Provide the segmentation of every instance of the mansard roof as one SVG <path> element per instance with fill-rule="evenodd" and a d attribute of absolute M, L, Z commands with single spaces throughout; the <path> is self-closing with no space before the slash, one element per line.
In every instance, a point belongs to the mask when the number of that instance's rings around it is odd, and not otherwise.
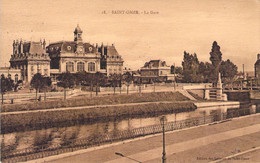
<path fill-rule="evenodd" d="M 47 53 L 52 54 L 56 54 L 61 52 L 74 53 L 76 52 L 77 44 L 76 42 L 72 41 L 59 41 L 61 42 L 51 43 L 47 48 Z M 89 43 L 82 43 L 84 50 L 85 53 L 93 53 L 97 52 L 96 48 L 92 45 Z"/>
<path fill-rule="evenodd" d="M 150 61 L 145 63 L 143 68 L 151 68 L 166 67 L 170 67 L 168 66 L 167 66 L 165 61 L 157 60 L 150 60 Z"/>
<path fill-rule="evenodd" d="M 109 46 L 105 47 L 107 48 L 107 54 L 105 55 L 110 56 L 120 56 L 115 47 L 112 45 L 113 46 Z"/>
<path fill-rule="evenodd" d="M 144 68 L 149 67 L 156 67 L 154 68 L 163 67 L 169 67 L 167 66 L 165 61 L 157 60 L 150 60 L 150 61 L 145 63 Z"/>
<path fill-rule="evenodd" d="M 23 53 L 38 54 L 44 54 L 45 52 L 45 51 L 42 46 L 41 42 L 26 42 L 24 43 L 23 44 Z"/>

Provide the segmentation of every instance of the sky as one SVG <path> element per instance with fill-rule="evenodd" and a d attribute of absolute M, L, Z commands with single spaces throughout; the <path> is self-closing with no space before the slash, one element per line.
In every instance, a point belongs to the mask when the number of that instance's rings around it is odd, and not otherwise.
<path fill-rule="evenodd" d="M 101 44 L 102 42 L 106 45 L 114 44 L 117 50 L 124 60 L 124 66 L 133 69 L 138 69 L 151 59 L 160 59 L 165 61 L 169 65 L 175 65 L 180 66 L 183 59 L 183 52 L 196 53 L 200 61 L 209 61 L 210 53 L 213 41 L 216 41 L 221 48 L 223 61 L 229 59 L 238 66 L 240 72 L 244 63 L 246 71 L 253 71 L 257 56 L 260 51 L 260 0 L 163 0 L 83 0 L 0 0 L 0 24 L 1 34 L 0 38 L 1 66 L 9 66 L 9 62 L 12 52 L 12 44 L 13 40 L 39 41 L 41 39 L 45 39 L 47 44 L 62 40 L 73 41 L 73 32 L 78 23 L 83 31 L 83 40 L 92 44 Z"/>

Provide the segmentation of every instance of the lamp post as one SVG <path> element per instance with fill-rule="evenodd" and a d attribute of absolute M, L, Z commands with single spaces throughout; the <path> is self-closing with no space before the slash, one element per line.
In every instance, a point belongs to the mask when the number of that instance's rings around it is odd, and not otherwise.
<path fill-rule="evenodd" d="M 164 126 L 167 121 L 166 117 L 164 116 L 163 115 L 160 119 L 160 122 L 162 126 L 163 130 L 163 150 L 162 155 L 163 153 L 162 159 L 162 163 L 166 163 L 166 159 L 165 144 L 165 126 Z"/>

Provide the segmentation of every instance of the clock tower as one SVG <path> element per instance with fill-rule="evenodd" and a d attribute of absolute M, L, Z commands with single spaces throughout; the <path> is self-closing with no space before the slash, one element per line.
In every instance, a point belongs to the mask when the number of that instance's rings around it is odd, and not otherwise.
<path fill-rule="evenodd" d="M 81 54 L 79 53 L 84 53 L 84 51 L 82 39 L 82 34 L 83 32 L 79 26 L 78 24 L 76 28 L 75 27 L 74 36 L 74 42 L 76 42 L 76 53 Z"/>

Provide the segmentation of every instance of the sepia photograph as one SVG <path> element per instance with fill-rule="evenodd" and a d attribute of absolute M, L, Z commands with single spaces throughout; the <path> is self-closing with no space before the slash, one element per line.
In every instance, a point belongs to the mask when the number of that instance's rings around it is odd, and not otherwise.
<path fill-rule="evenodd" d="M 6 163 L 26 162 L 35 163 L 157 163 L 247 163 L 260 162 L 260 0 L 59 0 L 0 0 L 0 60 L 1 90 L 0 103 L 1 132 L 0 136 L 1 148 L 1 162 Z"/>

